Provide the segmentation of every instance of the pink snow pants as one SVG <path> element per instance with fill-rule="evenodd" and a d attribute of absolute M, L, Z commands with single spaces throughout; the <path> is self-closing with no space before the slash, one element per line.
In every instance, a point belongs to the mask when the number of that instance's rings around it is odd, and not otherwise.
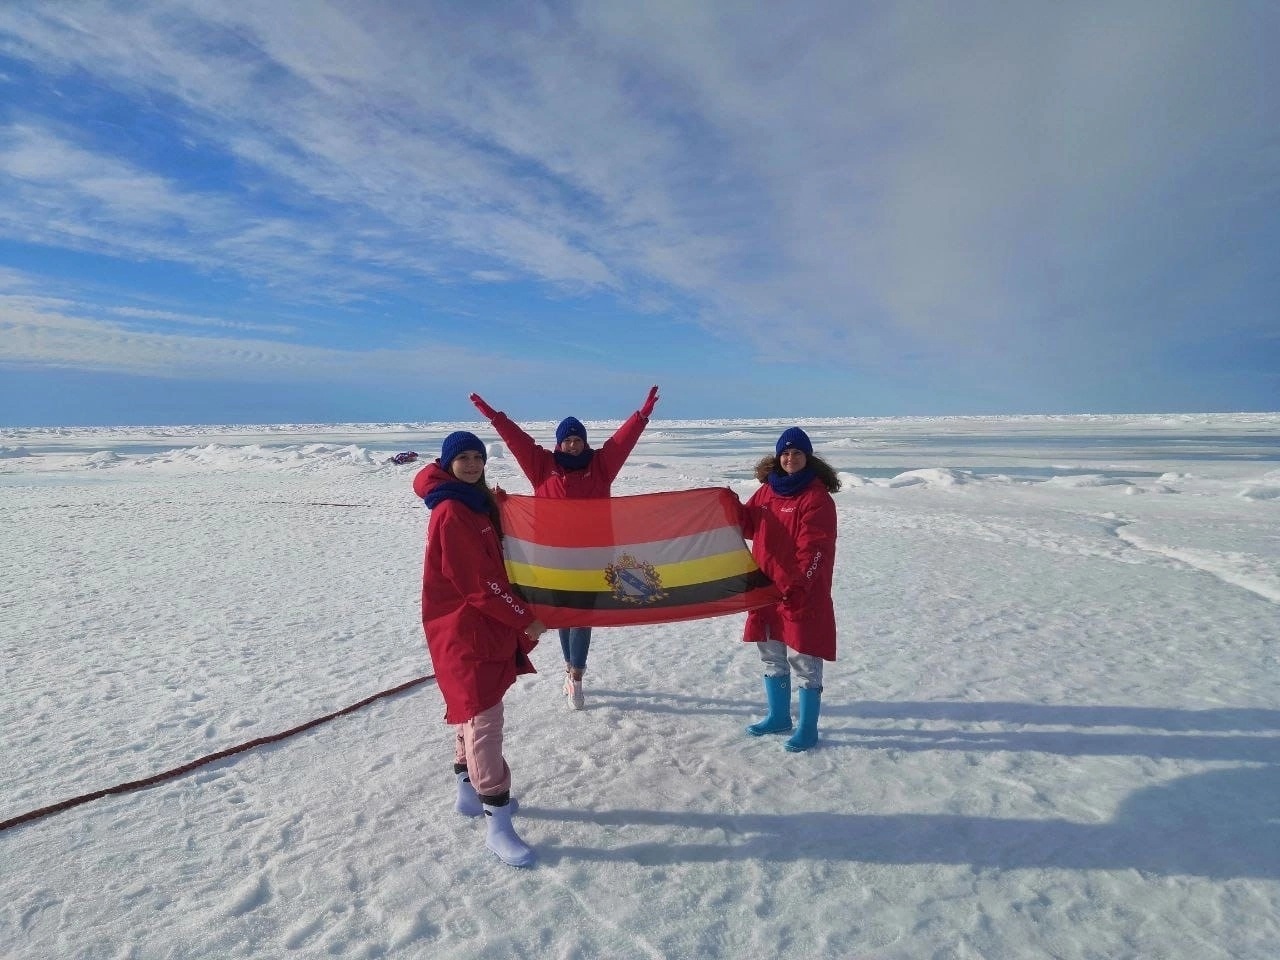
<path fill-rule="evenodd" d="M 483 796 L 494 796 L 509 791 L 511 782 L 510 770 L 502 754 L 504 713 L 502 701 L 456 727 L 455 750 L 455 763 L 467 765 L 470 780 L 477 793 Z"/>

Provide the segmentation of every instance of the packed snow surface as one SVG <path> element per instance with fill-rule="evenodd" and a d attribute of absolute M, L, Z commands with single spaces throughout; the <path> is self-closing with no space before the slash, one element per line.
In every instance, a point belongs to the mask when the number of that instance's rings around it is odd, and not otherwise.
<path fill-rule="evenodd" d="M 484 848 L 482 823 L 454 814 L 451 735 L 430 681 L 289 739 L 233 756 L 145 790 L 107 797 L 0 832 L 0 955 L 16 958 L 802 958 L 1256 958 L 1280 957 L 1280 414 L 1130 417 L 923 418 L 800 422 L 841 477 L 835 594 L 841 653 L 827 668 L 818 748 L 798 755 L 742 729 L 764 714 L 759 656 L 741 641 L 742 616 L 594 632 L 583 711 L 570 711 L 560 694 L 562 659 L 553 633 L 533 653 L 539 672 L 508 692 L 506 750 L 520 804 L 515 824 L 540 857 L 528 871 L 506 867 Z M 321 716 L 431 671 L 418 620 L 418 594 L 427 512 L 409 483 L 451 429 L 472 428 L 490 444 L 489 480 L 516 494 L 530 487 L 487 425 L 423 423 L 0 430 L 0 645 L 3 649 L 0 820 L 166 770 Z M 656 421 L 650 425 L 614 488 L 617 495 L 712 485 L 751 494 L 753 466 L 789 421 Z M 618 424 L 586 421 L 597 445 Z M 386 462 L 407 449 L 423 455 L 416 464 Z M 525 424 L 549 445 L 553 423 Z"/>

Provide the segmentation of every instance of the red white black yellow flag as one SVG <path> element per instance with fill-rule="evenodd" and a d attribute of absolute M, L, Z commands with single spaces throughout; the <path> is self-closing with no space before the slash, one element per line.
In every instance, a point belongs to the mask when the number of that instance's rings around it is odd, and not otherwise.
<path fill-rule="evenodd" d="M 507 577 L 547 626 L 596 626 L 656 623 L 719 616 L 778 602 L 781 594 L 754 562 L 741 534 L 738 498 L 727 487 L 595 499 L 555 499 L 505 494 L 499 496 Z"/>

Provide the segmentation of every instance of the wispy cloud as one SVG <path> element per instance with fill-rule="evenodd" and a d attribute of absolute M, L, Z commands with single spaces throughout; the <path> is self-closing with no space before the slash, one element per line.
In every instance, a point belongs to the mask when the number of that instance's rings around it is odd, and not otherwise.
<path fill-rule="evenodd" d="M 300 317 L 279 325 L 228 315 L 208 326 L 310 337 L 303 305 L 357 303 L 392 313 L 424 304 L 457 318 L 485 303 L 494 353 L 538 348 L 516 339 L 528 321 L 504 302 L 523 284 L 544 302 L 606 302 L 634 324 L 655 317 L 685 346 L 748 345 L 762 364 L 797 358 L 849 374 L 927 377 L 986 390 L 1005 380 L 1008 399 L 1063 370 L 1087 397 L 1097 367 L 1146 353 L 1157 377 L 1155 351 L 1217 337 L 1272 338 L 1280 292 L 1273 255 L 1280 238 L 1280 76 L 1266 38 L 1280 39 L 1280 13 L 1264 5 L 975 5 L 963 9 L 812 3 L 786 11 L 769 4 L 581 3 L 494 6 L 303 1 L 12 4 L 0 7 L 0 48 L 12 101 L 0 114 L 0 236 L 18 242 L 151 263 L 167 262 L 262 293 Z M 558 347 L 583 336 L 567 328 Z"/>
<path fill-rule="evenodd" d="M 212 317 L 191 315 L 163 310 L 121 307 L 114 307 L 109 309 L 110 314 L 123 318 L 134 318 L 154 324 L 161 323 L 186 325 L 200 327 L 237 330 L 284 335 L 296 335 L 300 329 L 296 326 L 251 323 Z"/>
<path fill-rule="evenodd" d="M 195 317 L 164 311 L 80 303 L 75 300 L 0 293 L 0 362 L 118 372 L 175 379 L 195 378 L 240 380 L 301 379 L 334 383 L 361 382 L 374 377 L 454 377 L 481 367 L 510 376 L 549 376 L 551 372 L 543 363 L 495 360 L 484 352 L 436 343 L 360 349 L 335 349 L 275 340 L 224 335 L 224 330 L 292 335 L 294 328 L 246 324 L 213 317 Z M 205 327 L 204 334 L 189 334 L 162 329 L 173 325 Z M 132 320 L 147 322 L 140 328 Z"/>

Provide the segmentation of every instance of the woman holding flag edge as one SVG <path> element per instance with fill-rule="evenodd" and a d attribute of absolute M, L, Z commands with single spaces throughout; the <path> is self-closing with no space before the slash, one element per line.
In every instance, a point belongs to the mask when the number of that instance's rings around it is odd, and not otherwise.
<path fill-rule="evenodd" d="M 520 867 L 532 865 L 534 851 L 516 834 L 511 821 L 516 806 L 510 795 L 511 773 L 503 754 L 503 696 L 519 675 L 536 672 L 528 656 L 546 627 L 510 587 L 502 557 L 500 513 L 484 477 L 487 449 L 474 434 L 460 430 L 444 438 L 440 458 L 416 474 L 412 486 L 430 510 L 422 585 L 422 622 L 439 689 L 445 701 L 445 722 L 456 727 L 454 771 L 457 783 L 456 811 L 468 816 L 484 816 L 487 829 L 486 846 L 507 864 Z"/>
<path fill-rule="evenodd" d="M 740 511 L 744 537 L 752 541 L 752 558 L 783 592 L 782 602 L 748 612 L 743 640 L 757 644 L 764 666 L 764 686 L 769 714 L 746 729 L 752 736 L 795 731 L 784 746 L 790 752 L 806 751 L 817 744 L 824 661 L 836 660 L 836 630 L 832 592 L 837 516 L 832 494 L 842 485 L 831 466 L 814 454 L 809 436 L 796 426 L 781 433 L 773 454 L 757 462 L 755 474 L 760 486 Z M 791 712 L 791 673 L 799 677 L 799 725 L 794 727 Z"/>

